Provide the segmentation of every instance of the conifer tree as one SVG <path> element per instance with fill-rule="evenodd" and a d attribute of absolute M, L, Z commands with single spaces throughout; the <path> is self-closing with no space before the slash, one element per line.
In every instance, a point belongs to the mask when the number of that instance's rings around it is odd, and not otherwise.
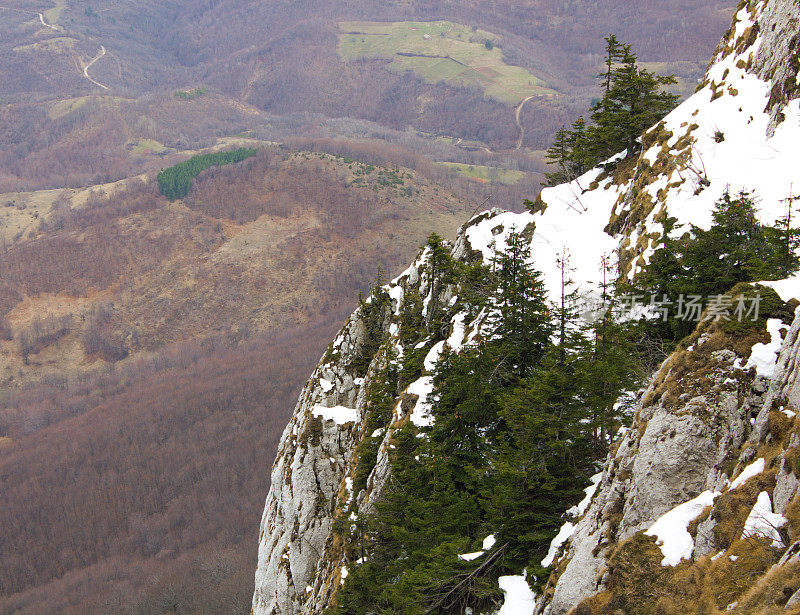
<path fill-rule="evenodd" d="M 444 240 L 437 233 L 432 233 L 428 238 L 426 245 L 429 251 L 428 264 L 428 269 L 430 289 L 430 299 L 426 316 L 426 330 L 430 334 L 437 330 L 440 325 L 439 295 L 443 287 L 456 281 L 456 268 L 449 251 L 444 244 Z"/>
<path fill-rule="evenodd" d="M 631 156 L 637 149 L 637 141 L 640 135 L 677 106 L 678 96 L 662 91 L 663 86 L 676 83 L 674 76 L 659 76 L 638 65 L 638 57 L 626 43 L 622 45 L 608 37 L 607 44 L 608 56 L 619 61 L 620 65 L 610 69 L 607 79 L 609 86 L 601 100 L 592 110 L 593 131 L 596 136 L 593 154 L 599 159 L 610 157 L 625 148 Z"/>
<path fill-rule="evenodd" d="M 647 289 L 668 295 L 672 300 L 681 294 L 691 294 L 706 297 L 725 292 L 738 283 L 768 279 L 779 279 L 796 271 L 799 263 L 793 248 L 786 250 L 786 234 L 784 229 L 764 225 L 758 221 L 755 197 L 744 190 L 734 197 L 727 190 L 716 204 L 713 212 L 711 229 L 705 230 L 693 225 L 683 238 L 673 238 L 674 219 L 667 219 L 661 241 L 643 275 L 643 280 Z"/>
<path fill-rule="evenodd" d="M 605 64 L 605 71 L 598 76 L 602 81 L 604 89 L 604 95 L 608 95 L 611 89 L 613 78 L 613 71 L 616 64 L 622 59 L 624 46 L 617 38 L 615 34 L 611 34 L 604 38 L 606 44 L 605 51 L 606 55 Z"/>
<path fill-rule="evenodd" d="M 533 369 L 530 377 L 502 395 L 501 412 L 505 430 L 501 433 L 492 462 L 494 479 L 486 495 L 492 520 L 500 543 L 508 545 L 509 565 L 528 566 L 537 571 L 555 532 L 563 522 L 564 502 L 578 502 L 592 455 L 591 443 L 581 422 L 586 410 L 576 392 L 574 372 L 555 362 L 549 361 Z"/>
<path fill-rule="evenodd" d="M 541 359 L 549 343 L 552 327 L 543 284 L 540 273 L 534 269 L 530 261 L 530 246 L 518 233 L 510 233 L 507 242 L 507 249 L 495 257 L 499 288 L 494 337 L 498 344 L 501 359 L 516 378 L 525 378 L 531 366 Z"/>
<path fill-rule="evenodd" d="M 579 117 L 572 125 L 571 131 L 562 126 L 557 130 L 553 145 L 546 151 L 546 160 L 557 167 L 556 171 L 545 174 L 547 184 L 552 186 L 571 181 L 586 172 L 594 162 L 586 158 L 587 125 L 584 117 Z"/>
<path fill-rule="evenodd" d="M 601 99 L 591 107 L 591 123 L 587 124 L 581 117 L 573 124 L 571 130 L 564 127 L 557 131 L 554 143 L 547 151 L 547 161 L 556 166 L 555 171 L 546 174 L 546 184 L 550 186 L 572 180 L 604 160 L 624 150 L 631 156 L 638 152 L 638 138 L 646 130 L 654 125 L 677 105 L 678 97 L 663 90 L 664 86 L 676 83 L 674 76 L 660 76 L 639 66 L 637 56 L 630 45 L 621 43 L 614 34 L 606 37 L 604 71 L 598 77 L 603 91 Z"/>
<path fill-rule="evenodd" d="M 555 317 L 558 334 L 558 363 L 564 366 L 567 362 L 568 354 L 579 345 L 582 334 L 577 323 L 579 294 L 571 275 L 574 270 L 570 263 L 570 254 L 568 249 L 564 247 L 556 262 L 557 267 L 560 272 L 560 295 L 558 304 L 555 310 Z"/>
<path fill-rule="evenodd" d="M 562 126 L 555 133 L 553 144 L 547 149 L 545 158 L 548 163 L 556 167 L 556 170 L 545 174 L 547 185 L 553 186 L 571 181 L 574 177 L 572 171 L 573 137 L 566 127 Z"/>

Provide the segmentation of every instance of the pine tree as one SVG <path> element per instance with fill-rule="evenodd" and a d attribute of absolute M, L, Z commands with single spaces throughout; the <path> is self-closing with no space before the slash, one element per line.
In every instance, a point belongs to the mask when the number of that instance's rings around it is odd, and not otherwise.
<path fill-rule="evenodd" d="M 579 294 L 571 275 L 574 270 L 570 263 L 570 252 L 565 246 L 555 263 L 560 272 L 560 296 L 555 312 L 555 317 L 558 334 L 558 361 L 559 365 L 566 365 L 569 352 L 580 343 L 580 338 L 582 333 L 577 322 L 578 316 L 578 306 Z"/>
<path fill-rule="evenodd" d="M 725 293 L 739 283 L 784 278 L 797 271 L 800 261 L 796 253 L 797 241 L 793 231 L 787 236 L 785 222 L 776 227 L 764 225 L 758 221 L 755 196 L 741 191 L 736 197 L 726 192 L 714 206 L 711 229 L 705 230 L 693 225 L 680 237 L 675 236 L 675 218 L 665 217 L 662 236 L 639 280 L 639 292 L 646 296 L 653 296 L 659 301 L 665 298 L 675 306 L 693 296 L 706 302 L 710 297 Z M 696 323 L 687 318 L 671 318 L 666 322 L 650 322 L 644 334 L 670 341 L 679 340 L 692 331 Z M 670 312 L 678 317 L 678 307 Z"/>
<path fill-rule="evenodd" d="M 688 292 L 705 296 L 722 293 L 733 287 L 736 283 L 784 277 L 797 269 L 797 257 L 793 254 L 787 256 L 782 248 L 784 235 L 780 230 L 765 226 L 758 221 L 755 199 L 751 194 L 743 191 L 734 197 L 727 191 L 716 204 L 712 216 L 712 226 L 708 231 L 692 226 L 690 239 L 686 242 L 682 256 L 683 266 L 687 273 L 686 277 Z"/>
<path fill-rule="evenodd" d="M 632 50 L 631 45 L 622 45 L 607 38 L 608 53 L 618 59 L 621 65 L 615 68 L 611 68 L 608 77 L 609 87 L 598 105 L 593 109 L 592 116 L 602 147 L 598 147 L 597 156 L 608 157 L 627 147 L 628 155 L 632 155 L 637 149 L 637 141 L 640 135 L 677 106 L 679 96 L 662 91 L 664 86 L 676 83 L 674 76 L 658 76 L 637 64 L 638 57 Z"/>
<path fill-rule="evenodd" d="M 614 33 L 604 38 L 606 44 L 605 51 L 606 55 L 605 64 L 605 71 L 599 75 L 604 87 L 604 96 L 610 93 L 613 80 L 613 71 L 616 64 L 622 59 L 624 46 L 617 38 Z"/>
<path fill-rule="evenodd" d="M 434 379 L 435 392 L 432 410 L 435 421 L 428 434 L 434 454 L 441 464 L 439 475 L 446 476 L 463 488 L 474 488 L 474 481 L 484 465 L 488 446 L 486 436 L 500 428 L 498 421 L 498 396 L 502 390 L 501 376 L 497 370 L 498 357 L 496 348 L 490 343 L 476 347 L 468 348 L 459 353 L 447 352 L 442 357 Z"/>
<path fill-rule="evenodd" d="M 567 503 L 579 501 L 590 461 L 591 444 L 581 422 L 586 410 L 576 393 L 575 380 L 570 370 L 556 363 L 536 366 L 530 377 L 502 396 L 502 418 L 506 427 L 496 445 L 497 452 L 491 463 L 495 477 L 486 495 L 499 542 L 506 545 L 510 567 L 528 566 L 538 573 L 552 537 L 563 522 L 561 516 Z"/>
<path fill-rule="evenodd" d="M 429 251 L 429 255 L 427 261 L 430 299 L 428 303 L 426 318 L 426 329 L 429 335 L 439 330 L 441 325 L 440 316 L 439 296 L 443 287 L 455 282 L 457 278 L 455 264 L 442 238 L 437 233 L 432 233 L 428 238 L 426 246 Z"/>
<path fill-rule="evenodd" d="M 524 378 L 531 367 L 541 359 L 550 341 L 550 336 L 553 330 L 541 275 L 530 263 L 530 246 L 518 233 L 509 233 L 506 250 L 495 257 L 496 273 L 499 283 L 498 303 L 493 336 L 499 347 L 500 359 L 515 378 Z"/>
<path fill-rule="evenodd" d="M 638 152 L 638 139 L 641 134 L 655 124 L 678 104 L 678 96 L 663 91 L 664 86 L 676 83 L 674 76 L 659 76 L 639 66 L 637 56 L 630 45 L 621 43 L 614 34 L 606 37 L 604 71 L 598 76 L 603 92 L 602 97 L 591 109 L 591 123 L 587 124 L 583 118 L 579 118 L 572 126 L 571 130 L 563 127 L 557 131 L 554 143 L 547 151 L 547 161 L 557 168 L 546 175 L 546 185 L 554 185 L 573 180 L 602 161 L 624 150 L 631 156 Z"/>
<path fill-rule="evenodd" d="M 569 130 L 563 126 L 556 132 L 554 143 L 546 152 L 546 160 L 557 167 L 556 171 L 545 174 L 547 185 L 552 186 L 571 181 L 588 171 L 594 162 L 586 157 L 586 148 L 588 131 L 584 117 L 579 117 Z"/>
<path fill-rule="evenodd" d="M 557 170 L 545 174 L 547 185 L 553 186 L 568 182 L 574 179 L 572 171 L 573 139 L 571 134 L 564 125 L 556 131 L 553 144 L 547 149 L 545 159 L 552 166 L 556 166 Z"/>

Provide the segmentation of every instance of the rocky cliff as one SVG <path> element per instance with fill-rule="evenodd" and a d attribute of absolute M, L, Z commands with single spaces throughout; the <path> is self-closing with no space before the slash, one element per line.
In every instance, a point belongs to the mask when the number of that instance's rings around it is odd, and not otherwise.
<path fill-rule="evenodd" d="M 388 455 L 393 430 L 409 420 L 421 425 L 428 421 L 425 400 L 432 387 L 430 373 L 446 342 L 452 350 L 476 336 L 487 314 L 470 315 L 459 310 L 458 287 L 442 283 L 431 269 L 429 247 L 406 272 L 361 304 L 329 348 L 302 393 L 293 417 L 283 434 L 262 521 L 253 611 L 262 614 L 319 613 L 347 574 L 347 562 L 337 535 L 331 532 L 335 518 L 368 512 L 388 477 Z M 456 260 L 490 259 L 495 249 L 502 250 L 509 232 L 531 234 L 533 215 L 512 214 L 494 210 L 477 216 L 462 230 L 454 246 L 448 246 Z M 381 386 L 389 348 L 399 355 L 424 350 L 420 376 L 398 396 L 390 419 L 376 427 L 366 420 L 371 391 Z M 360 443 L 370 440 L 376 449 L 362 489 L 354 493 L 354 479 L 361 465 L 364 474 Z M 403 323 L 402 308 L 408 308 L 414 299 L 421 300 L 418 329 L 410 331 Z M 425 324 L 436 303 L 444 328 L 431 331 Z M 374 343 L 379 338 L 382 351 Z"/>
<path fill-rule="evenodd" d="M 684 604 L 707 604 L 707 612 L 734 604 L 743 613 L 780 602 L 780 608 L 800 602 L 800 563 L 794 553 L 794 510 L 800 459 L 794 415 L 800 402 L 800 384 L 797 379 L 800 323 L 766 286 L 760 290 L 774 299 L 766 330 L 732 331 L 713 321 L 705 322 L 660 368 L 637 398 L 633 426 L 619 438 L 583 504 L 572 511 L 552 550 L 554 571 L 544 592 L 526 612 L 564 613 L 647 612 L 686 612 Z M 544 190 L 533 213 L 486 212 L 467 223 L 450 249 L 455 260 L 489 262 L 513 231 L 525 235 L 550 293 L 558 291 L 558 260 L 569 253 L 577 282 L 588 296 L 597 288 L 600 264 L 612 254 L 619 256 L 621 274 L 633 278 L 650 257 L 667 216 L 708 228 L 713 206 L 725 191 L 756 190 L 763 219 L 770 223 L 785 213 L 794 185 L 800 185 L 797 161 L 800 157 L 800 9 L 794 0 L 756 0 L 741 3 L 697 93 L 642 137 L 642 154 L 626 158 L 611 171 L 600 167 L 570 184 Z M 375 502 L 388 478 L 392 431 L 409 421 L 423 425 L 430 420 L 425 399 L 432 388 L 431 372 L 445 344 L 455 352 L 478 334 L 488 315 L 465 309 L 460 286 L 439 278 L 427 247 L 407 271 L 371 296 L 349 319 L 307 384 L 281 442 L 262 521 L 253 611 L 257 615 L 323 612 L 355 564 L 335 524 L 354 524 Z M 377 420 L 371 408 L 390 362 L 412 352 L 421 356 L 417 377 L 393 400 L 391 414 Z M 785 301 L 799 294 L 800 284 L 793 280 L 770 284 Z M 409 310 L 417 316 L 410 327 Z"/>

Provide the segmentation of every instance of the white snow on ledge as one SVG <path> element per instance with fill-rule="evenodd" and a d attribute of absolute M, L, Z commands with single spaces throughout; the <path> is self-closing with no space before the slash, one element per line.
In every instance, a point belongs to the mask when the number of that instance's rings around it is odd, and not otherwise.
<path fill-rule="evenodd" d="M 663 555 L 662 566 L 677 566 L 681 560 L 691 558 L 694 550 L 694 541 L 688 531 L 688 525 L 698 517 L 706 507 L 712 505 L 714 500 L 721 494 L 717 492 L 705 491 L 692 500 L 677 506 L 660 517 L 644 534 L 657 537 L 657 543 L 661 549 Z"/>
<path fill-rule="evenodd" d="M 468 225 L 465 230 L 465 236 L 472 249 L 480 251 L 486 263 L 492 262 L 496 251 L 502 252 L 506 250 L 509 237 L 512 232 L 520 234 L 534 221 L 534 217 L 528 213 L 517 214 L 510 212 L 502 212 L 498 209 L 494 209 L 489 217 Z M 485 216 L 485 214 L 479 214 L 475 217 Z"/>
<path fill-rule="evenodd" d="M 571 522 L 566 522 L 561 528 L 555 538 L 551 542 L 548 553 L 541 563 L 542 566 L 546 568 L 551 566 L 562 545 L 573 535 L 575 528 Z"/>
<path fill-rule="evenodd" d="M 580 518 L 587 510 L 603 476 L 603 472 L 600 472 L 591 477 L 591 485 L 584 489 L 586 496 L 579 504 L 570 508 L 566 514 L 575 518 Z"/>
<path fill-rule="evenodd" d="M 472 561 L 482 556 L 496 544 L 496 539 L 494 534 L 493 534 L 486 537 L 483 541 L 482 546 L 482 550 L 480 551 L 458 555 L 459 558 L 464 561 Z"/>
<path fill-rule="evenodd" d="M 760 458 L 747 466 L 741 473 L 730 485 L 729 489 L 732 490 L 741 486 L 751 478 L 763 472 L 765 468 L 765 462 L 764 458 Z"/>
<path fill-rule="evenodd" d="M 515 575 L 511 576 L 502 576 L 498 579 L 499 587 L 505 594 L 505 599 L 503 605 L 496 615 L 532 615 L 536 605 L 535 595 L 528 584 L 524 576 L 520 575 Z"/>
<path fill-rule="evenodd" d="M 787 523 L 787 519 L 781 515 L 773 512 L 772 503 L 769 495 L 766 491 L 762 491 L 759 496 L 745 523 L 742 539 L 753 538 L 764 538 L 772 541 L 772 546 L 780 548 L 785 546 L 778 530 L 781 527 Z"/>
<path fill-rule="evenodd" d="M 326 421 L 331 420 L 340 425 L 356 422 L 358 421 L 358 414 L 357 410 L 341 406 L 327 407 L 317 405 L 313 407 L 312 411 L 313 417 L 320 417 Z"/>
<path fill-rule="evenodd" d="M 781 329 L 786 327 L 780 319 L 769 319 L 767 323 L 767 330 L 772 339 L 767 343 L 757 343 L 753 345 L 751 355 L 744 367 L 745 371 L 754 366 L 757 374 L 763 376 L 771 378 L 773 375 L 780 350 L 783 342 L 781 334 Z"/>
<path fill-rule="evenodd" d="M 784 301 L 788 301 L 793 298 L 800 299 L 800 274 L 793 277 L 782 280 L 774 281 L 765 281 L 759 282 L 760 285 L 772 288 L 780 297 Z"/>
<path fill-rule="evenodd" d="M 433 425 L 434 419 L 430 412 L 431 406 L 428 400 L 428 396 L 433 392 L 433 377 L 429 376 L 423 376 L 408 386 L 406 390 L 408 394 L 416 395 L 419 397 L 411 413 L 410 419 L 412 423 L 418 427 L 428 427 Z"/>

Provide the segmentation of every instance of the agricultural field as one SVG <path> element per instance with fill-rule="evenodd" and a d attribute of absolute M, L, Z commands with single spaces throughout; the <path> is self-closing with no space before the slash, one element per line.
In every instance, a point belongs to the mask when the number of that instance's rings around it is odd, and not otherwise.
<path fill-rule="evenodd" d="M 162 143 L 152 139 L 143 138 L 128 143 L 127 146 L 132 155 L 140 156 L 144 155 L 153 154 L 158 155 L 176 151 L 165 147 Z"/>
<path fill-rule="evenodd" d="M 492 33 L 447 21 L 427 22 L 340 22 L 339 53 L 344 60 L 375 59 L 391 59 L 390 69 L 399 72 L 410 71 L 428 83 L 444 83 L 458 87 L 481 87 L 486 97 L 510 105 L 516 105 L 529 97 L 552 97 L 557 94 L 542 80 L 521 67 L 507 64 L 499 44 L 499 38 Z"/>
<path fill-rule="evenodd" d="M 506 185 L 513 185 L 520 181 L 526 175 L 523 171 L 505 169 L 494 167 L 479 165 L 473 165 L 451 162 L 442 162 L 441 165 L 445 166 L 466 178 L 484 183 L 498 183 Z"/>

